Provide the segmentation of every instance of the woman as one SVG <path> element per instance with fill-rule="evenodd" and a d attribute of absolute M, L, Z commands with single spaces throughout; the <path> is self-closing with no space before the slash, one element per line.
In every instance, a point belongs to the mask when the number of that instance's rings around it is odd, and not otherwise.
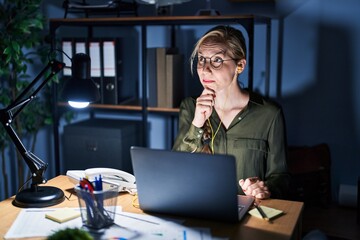
<path fill-rule="evenodd" d="M 259 199 L 274 198 L 285 198 L 290 179 L 287 171 L 286 160 L 285 133 L 283 115 L 280 107 L 266 100 L 260 96 L 240 87 L 238 81 L 238 77 L 244 70 L 246 66 L 246 47 L 244 38 L 241 31 L 229 26 L 217 26 L 209 31 L 196 43 L 191 58 L 191 69 L 196 67 L 199 78 L 204 89 L 199 97 L 195 99 L 190 97 L 183 100 L 180 107 L 179 124 L 179 132 L 172 150 L 195 152 L 205 152 L 215 154 L 230 154 L 235 156 L 236 160 L 237 175 L 239 183 L 239 194 L 251 195 Z"/>

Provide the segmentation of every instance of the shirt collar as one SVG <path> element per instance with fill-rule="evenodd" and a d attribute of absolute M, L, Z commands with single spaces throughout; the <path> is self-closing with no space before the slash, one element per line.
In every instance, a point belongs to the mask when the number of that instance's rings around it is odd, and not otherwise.
<path fill-rule="evenodd" d="M 249 94 L 249 102 L 253 103 L 257 105 L 262 105 L 264 104 L 263 97 L 260 95 L 254 92 L 250 91 L 247 88 L 246 90 Z"/>

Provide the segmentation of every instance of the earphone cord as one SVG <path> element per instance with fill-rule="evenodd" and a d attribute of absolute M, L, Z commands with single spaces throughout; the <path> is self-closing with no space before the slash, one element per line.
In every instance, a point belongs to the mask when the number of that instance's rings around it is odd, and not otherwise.
<path fill-rule="evenodd" d="M 211 149 L 213 154 L 215 153 L 214 148 L 214 140 L 221 126 L 222 122 L 220 119 L 220 122 L 216 131 L 214 135 L 214 132 L 212 126 L 210 122 L 209 118 L 207 119 L 210 126 L 211 131 L 212 135 L 211 142 Z"/>
<path fill-rule="evenodd" d="M 213 154 L 215 154 L 214 147 L 214 142 L 215 138 L 217 135 L 222 124 L 222 119 L 221 121 L 220 117 L 219 115 L 220 122 L 217 129 L 215 133 L 214 132 L 211 124 L 209 118 L 207 119 L 208 123 L 210 126 L 211 131 L 212 135 L 211 140 L 211 147 L 210 145 Z M 225 107 L 227 101 L 228 95 L 227 93 L 223 108 Z"/>

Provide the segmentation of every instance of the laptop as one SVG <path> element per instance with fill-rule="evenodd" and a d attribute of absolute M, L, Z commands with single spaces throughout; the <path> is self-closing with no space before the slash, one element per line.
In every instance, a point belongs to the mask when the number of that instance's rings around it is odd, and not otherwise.
<path fill-rule="evenodd" d="M 230 155 L 213 155 L 198 153 L 180 152 L 176 151 L 153 149 L 132 146 L 130 149 L 132 164 L 136 181 L 139 204 L 140 208 L 145 212 L 168 214 L 193 218 L 199 218 L 225 222 L 237 222 L 241 220 L 253 204 L 254 198 L 250 196 L 237 195 L 238 190 L 236 176 L 235 158 Z"/>

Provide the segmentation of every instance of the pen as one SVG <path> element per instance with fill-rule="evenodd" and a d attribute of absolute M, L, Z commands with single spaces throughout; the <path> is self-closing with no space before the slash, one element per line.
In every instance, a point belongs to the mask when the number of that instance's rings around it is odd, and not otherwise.
<path fill-rule="evenodd" d="M 265 213 L 261 208 L 261 207 L 256 204 L 254 204 L 256 208 L 260 214 L 261 216 L 264 220 L 269 221 L 270 220 Z"/>

